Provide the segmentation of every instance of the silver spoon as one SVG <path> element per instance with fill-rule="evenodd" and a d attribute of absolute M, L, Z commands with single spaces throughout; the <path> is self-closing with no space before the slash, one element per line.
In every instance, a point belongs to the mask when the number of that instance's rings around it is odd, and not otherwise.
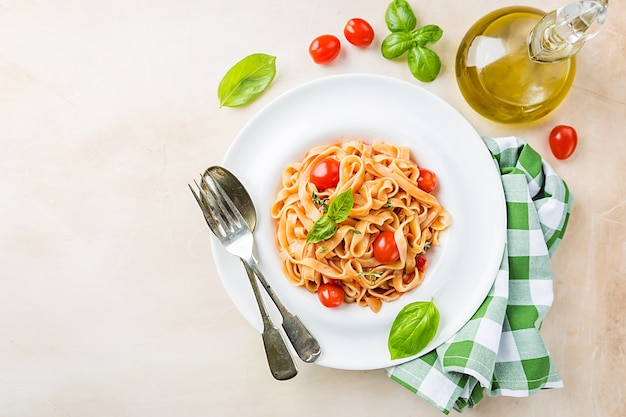
<path fill-rule="evenodd" d="M 278 298 L 269 284 L 262 276 L 258 276 L 259 280 L 278 309 L 283 319 L 282 326 L 299 357 L 305 362 L 314 362 L 318 357 L 321 351 L 320 347 L 318 342 L 304 325 L 298 317 L 289 312 Z M 235 204 L 239 211 L 251 230 L 254 231 L 256 224 L 256 211 L 252 200 L 245 188 L 237 178 L 228 170 L 220 166 L 212 166 L 205 171 L 205 175 L 209 175 L 214 181 L 218 183 Z M 256 282 L 253 278 L 253 273 L 248 266 L 244 264 L 254 289 Z"/>

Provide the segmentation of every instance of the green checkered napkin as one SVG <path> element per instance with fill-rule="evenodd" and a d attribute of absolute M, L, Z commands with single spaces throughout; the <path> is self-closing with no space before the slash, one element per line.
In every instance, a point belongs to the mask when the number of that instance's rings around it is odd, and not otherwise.
<path fill-rule="evenodd" d="M 452 409 L 461 411 L 476 404 L 485 392 L 490 396 L 501 395 L 519 397 L 527 396 L 541 389 L 563 387 L 562 381 L 539 334 L 539 328 L 553 301 L 550 259 L 563 237 L 571 209 L 573 199 L 565 183 L 534 149 L 519 138 L 507 137 L 498 139 L 483 138 L 500 171 L 507 205 L 507 242 L 500 268 L 492 288 L 483 303 L 467 324 L 454 336 L 436 349 L 418 359 L 387 369 L 389 377 L 425 399 L 447 415 Z"/>

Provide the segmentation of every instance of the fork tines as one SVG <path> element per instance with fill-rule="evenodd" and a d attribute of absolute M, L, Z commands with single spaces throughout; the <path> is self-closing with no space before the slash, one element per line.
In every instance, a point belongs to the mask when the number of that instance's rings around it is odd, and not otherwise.
<path fill-rule="evenodd" d="M 238 227 L 245 223 L 241 214 L 237 209 L 233 202 L 221 186 L 210 177 L 207 179 L 204 175 L 200 175 L 202 186 L 195 180 L 194 181 L 200 195 L 189 185 L 190 188 L 202 210 L 206 220 L 213 232 L 218 235 L 225 236 L 233 226 Z"/>

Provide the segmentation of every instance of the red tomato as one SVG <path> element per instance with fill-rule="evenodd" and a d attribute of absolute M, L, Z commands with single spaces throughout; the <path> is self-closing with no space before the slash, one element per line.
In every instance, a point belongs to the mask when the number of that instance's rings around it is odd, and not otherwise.
<path fill-rule="evenodd" d="M 339 54 L 341 47 L 340 41 L 336 36 L 327 34 L 316 37 L 309 46 L 309 53 L 316 64 L 327 64 L 334 60 Z"/>
<path fill-rule="evenodd" d="M 373 29 L 369 23 L 363 19 L 359 18 L 353 18 L 347 22 L 344 28 L 344 34 L 347 40 L 352 44 L 359 47 L 365 47 L 370 45 L 373 41 L 374 37 L 374 33 Z"/>
<path fill-rule="evenodd" d="M 374 241 L 373 246 L 373 250 L 374 256 L 379 262 L 386 264 L 391 263 L 399 259 L 400 256 L 399 251 L 394 239 L 394 232 L 390 231 L 384 231 L 378 235 Z"/>
<path fill-rule="evenodd" d="M 427 264 L 427 259 L 423 254 L 422 256 L 421 254 L 416 257 L 416 266 L 419 272 L 424 272 L 426 268 Z"/>
<path fill-rule="evenodd" d="M 551 130 L 549 137 L 549 145 L 554 156 L 558 159 L 562 160 L 566 159 L 572 155 L 576 148 L 578 139 L 576 130 L 573 127 L 565 125 L 558 125 Z"/>
<path fill-rule="evenodd" d="M 326 158 L 319 162 L 312 170 L 310 174 L 310 181 L 315 185 L 319 191 L 336 186 L 339 180 L 340 163 L 336 160 L 332 158 Z"/>
<path fill-rule="evenodd" d="M 320 302 L 325 306 L 329 308 L 337 307 L 343 303 L 344 299 L 344 290 L 340 285 L 328 283 L 325 283 L 320 285 L 317 292 Z"/>
<path fill-rule="evenodd" d="M 432 192 L 436 188 L 437 184 L 437 178 L 436 174 L 432 171 L 424 168 L 419 168 L 420 174 L 417 181 L 418 188 L 428 193 Z"/>

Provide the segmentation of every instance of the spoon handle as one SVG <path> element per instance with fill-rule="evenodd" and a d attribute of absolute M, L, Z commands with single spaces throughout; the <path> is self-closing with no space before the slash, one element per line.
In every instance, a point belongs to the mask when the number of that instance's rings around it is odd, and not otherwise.
<path fill-rule="evenodd" d="M 262 337 L 270 370 L 274 378 L 278 380 L 287 380 L 296 376 L 297 372 L 296 366 L 282 337 L 278 328 L 273 325 L 266 310 L 253 272 L 244 260 L 244 265 L 249 279 L 259 308 L 263 323 L 263 328 Z"/>
<path fill-rule="evenodd" d="M 256 261 L 253 257 L 248 264 L 254 272 L 270 297 L 278 309 L 283 319 L 282 325 L 285 332 L 292 344 L 299 357 L 305 362 L 309 363 L 313 362 L 319 357 L 321 350 L 319 343 L 298 317 L 287 310 L 287 309 L 278 298 L 262 273 L 259 268 Z"/>

